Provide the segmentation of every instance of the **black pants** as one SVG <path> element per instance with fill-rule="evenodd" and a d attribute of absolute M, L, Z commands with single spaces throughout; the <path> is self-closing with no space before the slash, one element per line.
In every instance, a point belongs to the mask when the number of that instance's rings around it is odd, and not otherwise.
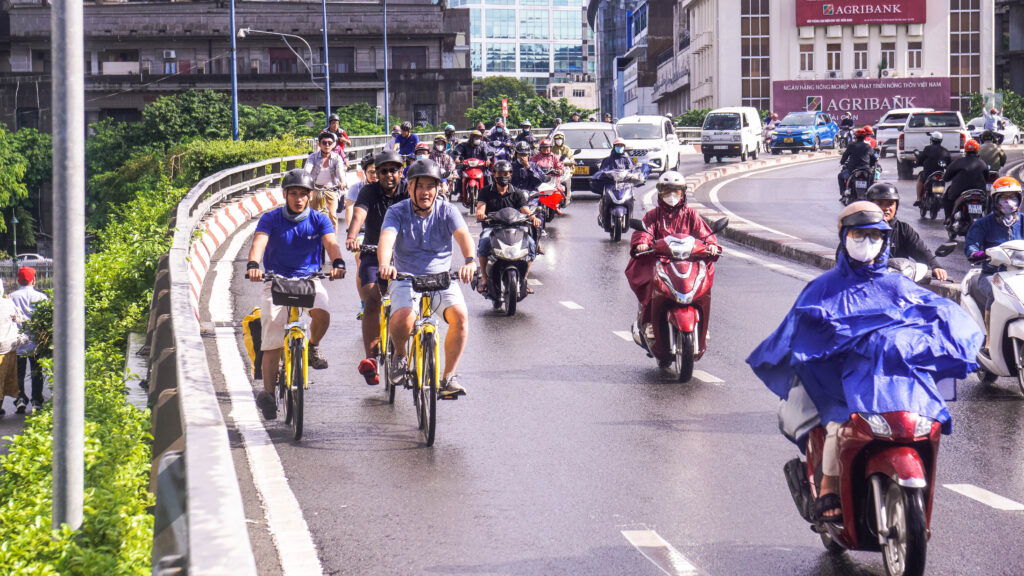
<path fill-rule="evenodd" d="M 17 367 L 18 383 L 21 397 L 27 399 L 24 388 L 25 372 L 29 367 L 28 365 L 31 360 L 31 379 L 32 383 L 31 394 L 31 401 L 39 403 L 43 403 L 43 374 L 42 369 L 35 356 L 19 356 L 17 360 Z"/>

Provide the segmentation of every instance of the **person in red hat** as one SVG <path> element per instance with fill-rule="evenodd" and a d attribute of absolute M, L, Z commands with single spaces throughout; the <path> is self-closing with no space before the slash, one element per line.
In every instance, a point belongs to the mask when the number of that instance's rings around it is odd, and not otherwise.
<path fill-rule="evenodd" d="M 26 318 L 14 304 L 10 298 L 0 297 L 0 415 L 6 414 L 1 404 L 7 396 L 18 398 L 19 390 L 17 383 L 17 349 L 26 341 L 19 329 Z"/>
<path fill-rule="evenodd" d="M 43 373 L 36 356 L 36 344 L 25 334 L 25 341 L 17 350 L 17 373 L 19 393 L 15 401 L 16 413 L 25 414 L 29 399 L 25 392 L 24 383 L 26 372 L 30 372 L 32 385 L 31 390 L 31 401 L 35 409 L 43 406 Z M 36 269 L 29 267 L 21 267 L 18 273 L 18 280 L 19 288 L 10 295 L 10 299 L 21 314 L 27 319 L 31 318 L 37 303 L 48 299 L 46 295 L 35 289 Z"/>

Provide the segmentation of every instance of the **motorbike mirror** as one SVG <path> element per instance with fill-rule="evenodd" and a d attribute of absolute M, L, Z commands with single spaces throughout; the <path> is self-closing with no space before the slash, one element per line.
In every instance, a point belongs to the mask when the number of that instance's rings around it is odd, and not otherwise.
<path fill-rule="evenodd" d="M 724 217 L 720 219 L 713 222 L 710 227 L 713 234 L 716 234 L 728 227 L 729 221 L 729 217 Z"/>
<path fill-rule="evenodd" d="M 943 257 L 948 255 L 952 253 L 956 250 L 957 246 L 957 242 L 949 242 L 941 244 L 936 250 L 935 253 L 936 256 Z"/>
<path fill-rule="evenodd" d="M 538 191 L 531 191 L 528 196 L 528 200 L 532 200 L 536 199 L 540 197 L 540 192 Z"/>
<path fill-rule="evenodd" d="M 642 220 L 633 218 L 635 219 L 630 219 L 629 224 L 631 229 L 638 231 L 644 232 L 648 232 L 646 225 L 644 224 Z"/>

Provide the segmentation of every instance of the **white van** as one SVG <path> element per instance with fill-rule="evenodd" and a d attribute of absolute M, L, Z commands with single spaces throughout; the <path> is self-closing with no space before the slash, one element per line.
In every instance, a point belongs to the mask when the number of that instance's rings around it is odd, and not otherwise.
<path fill-rule="evenodd" d="M 616 124 L 616 130 L 619 137 L 625 140 L 628 154 L 636 159 L 639 164 L 648 163 L 653 171 L 662 172 L 677 168 L 680 154 L 679 141 L 671 120 L 665 116 L 641 115 L 643 116 L 630 116 L 620 119 Z"/>
<path fill-rule="evenodd" d="M 705 163 L 710 163 L 713 157 L 720 162 L 723 157 L 738 156 L 742 162 L 749 157 L 756 159 L 761 146 L 762 126 L 757 110 L 751 107 L 728 107 L 714 110 L 706 116 L 701 133 L 701 148 Z"/>

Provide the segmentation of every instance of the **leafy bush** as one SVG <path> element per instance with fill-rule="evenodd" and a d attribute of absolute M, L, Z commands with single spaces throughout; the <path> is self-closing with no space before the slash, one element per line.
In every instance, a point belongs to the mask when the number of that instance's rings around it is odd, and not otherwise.
<path fill-rule="evenodd" d="M 1018 94 L 1008 89 L 1004 89 L 997 92 L 1003 95 L 1003 101 L 1001 114 L 1018 126 L 1024 125 L 1024 96 Z M 972 119 L 983 115 L 983 99 L 981 94 L 977 93 L 972 93 L 970 111 L 964 120 L 969 122 Z"/>
<path fill-rule="evenodd" d="M 511 128 L 517 128 L 523 120 L 529 120 L 534 127 L 552 127 L 555 118 L 562 118 L 563 122 L 567 122 L 575 111 L 585 118 L 595 111 L 579 108 L 568 103 L 567 98 L 561 98 L 557 101 L 537 96 L 526 98 L 520 96 L 515 98 L 499 95 L 489 99 L 481 101 L 478 106 L 467 110 L 466 117 L 473 124 L 484 122 L 486 126 L 491 126 L 495 119 L 501 116 L 502 107 L 501 100 L 506 97 L 508 101 L 508 117 L 505 124 Z"/>
<path fill-rule="evenodd" d="M 692 109 L 681 115 L 674 118 L 673 121 L 676 126 L 689 127 L 701 127 L 707 114 L 711 112 L 710 108 L 706 109 Z"/>

